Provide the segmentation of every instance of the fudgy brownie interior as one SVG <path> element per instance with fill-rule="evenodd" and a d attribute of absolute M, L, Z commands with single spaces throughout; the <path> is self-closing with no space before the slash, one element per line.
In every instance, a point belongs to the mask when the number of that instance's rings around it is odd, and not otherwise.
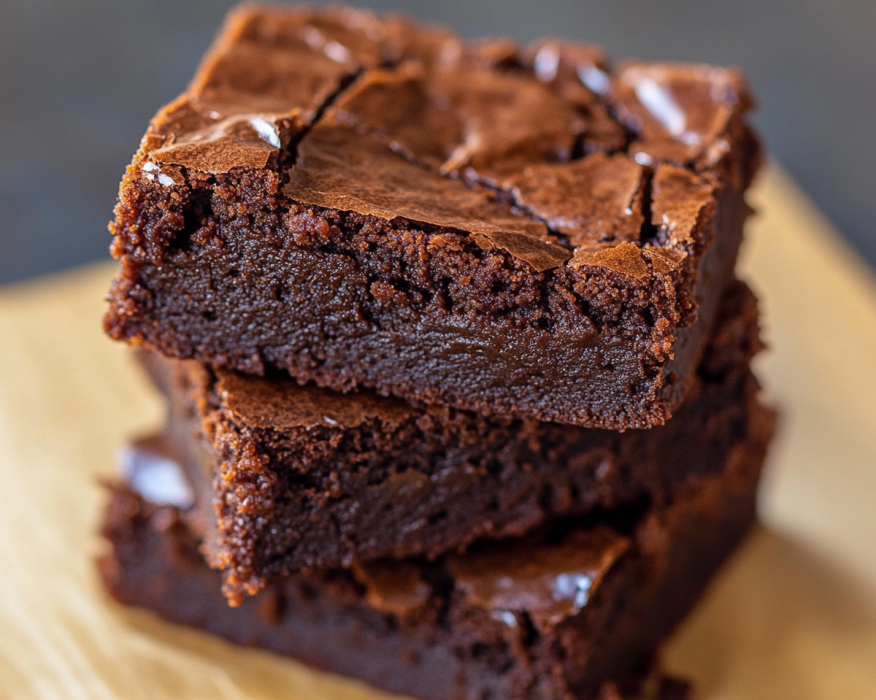
<path fill-rule="evenodd" d="M 744 283 L 735 283 L 725 296 L 719 325 L 702 362 L 693 394 L 668 424 L 645 431 L 617 432 L 540 422 L 486 417 L 449 408 L 418 408 L 368 392 L 343 395 L 315 387 L 300 387 L 291 379 L 274 376 L 262 378 L 209 369 L 197 363 L 165 360 L 154 354 L 139 355 L 172 406 L 169 428 L 193 484 L 200 491 L 201 533 L 211 564 L 226 571 L 225 591 L 234 602 L 260 589 L 269 578 L 307 568 L 340 566 L 387 557 L 437 556 L 451 550 L 461 550 L 477 539 L 521 535 L 550 517 L 580 515 L 597 508 L 610 508 L 645 497 L 660 503 L 679 485 L 721 469 L 727 447 L 745 433 L 758 386 L 749 369 L 750 359 L 759 348 L 756 301 Z"/>

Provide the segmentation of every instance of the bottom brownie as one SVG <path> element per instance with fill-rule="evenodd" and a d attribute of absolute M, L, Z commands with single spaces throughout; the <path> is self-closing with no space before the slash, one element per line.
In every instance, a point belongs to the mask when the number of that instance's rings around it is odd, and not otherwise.
<path fill-rule="evenodd" d="M 275 581 L 239 608 L 229 608 L 220 592 L 221 574 L 208 568 L 198 550 L 199 541 L 187 525 L 185 512 L 174 506 L 152 504 L 128 486 L 115 487 L 103 530 L 112 547 L 99 564 L 109 593 L 122 603 L 150 608 L 167 619 L 207 630 L 239 643 L 271 649 L 320 668 L 362 679 L 372 685 L 429 700 L 538 698 L 542 700 L 596 697 L 604 681 L 625 677 L 646 659 L 694 604 L 704 586 L 754 521 L 757 483 L 773 424 L 770 412 L 753 407 L 748 433 L 727 451 L 723 472 L 680 487 L 668 505 L 609 512 L 583 520 L 555 522 L 526 539 L 479 545 L 463 555 L 447 556 L 433 562 L 406 560 L 296 575 Z"/>

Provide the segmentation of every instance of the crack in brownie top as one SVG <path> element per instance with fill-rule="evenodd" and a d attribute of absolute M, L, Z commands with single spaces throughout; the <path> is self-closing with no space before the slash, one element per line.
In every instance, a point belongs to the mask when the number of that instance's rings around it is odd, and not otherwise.
<path fill-rule="evenodd" d="M 418 30 L 401 18 L 378 17 L 372 13 L 345 8 L 318 11 L 308 8 L 260 8 L 245 5 L 232 13 L 219 39 L 208 54 L 186 94 L 163 110 L 153 122 L 150 132 L 163 144 L 151 154 L 154 161 L 210 173 L 225 173 L 235 167 L 267 167 L 270 156 L 289 144 L 316 119 L 325 105 L 354 77 L 365 70 L 413 59 L 427 66 L 437 60 L 444 46 L 459 41 L 442 29 Z"/>
<path fill-rule="evenodd" d="M 473 179 L 493 180 L 496 173 L 517 171 L 524 163 L 569 160 L 579 136 L 585 132 L 587 126 L 584 116 L 549 86 L 522 72 L 479 68 L 476 60 L 463 54 L 451 64 L 443 64 L 426 71 L 421 65 L 402 65 L 399 70 L 374 72 L 365 75 L 333 105 L 332 111 L 341 114 L 353 127 L 387 141 L 391 148 L 433 167 L 444 174 L 458 175 L 463 172 Z"/>
<path fill-rule="evenodd" d="M 344 8 L 326 10 L 246 6 L 234 12 L 187 92 L 157 115 L 141 148 L 140 175 L 155 186 L 177 187 L 196 174 L 220 175 L 250 169 L 276 172 L 280 205 L 306 204 L 448 228 L 470 235 L 482 248 L 500 248 L 541 271 L 564 265 L 602 265 L 637 278 L 654 265 L 672 269 L 686 255 L 697 255 L 706 246 L 707 227 L 698 225 L 715 201 L 713 171 L 728 151 L 725 135 L 733 118 L 753 106 L 739 71 L 700 65 L 626 63 L 611 73 L 599 48 L 546 39 L 524 47 L 508 39 L 467 44 L 446 28 L 419 26 L 403 18 Z"/>
<path fill-rule="evenodd" d="M 282 191 L 297 202 L 332 209 L 351 211 L 388 220 L 400 217 L 411 221 L 468 232 L 482 248 L 501 247 L 540 270 L 556 267 L 570 257 L 568 250 L 550 241 L 547 226 L 514 214 L 508 208 L 498 203 L 485 192 L 471 189 L 458 181 L 449 179 L 401 159 L 377 141 L 361 135 L 328 118 L 315 127 L 300 144 L 298 161 L 289 174 L 289 181 Z"/>

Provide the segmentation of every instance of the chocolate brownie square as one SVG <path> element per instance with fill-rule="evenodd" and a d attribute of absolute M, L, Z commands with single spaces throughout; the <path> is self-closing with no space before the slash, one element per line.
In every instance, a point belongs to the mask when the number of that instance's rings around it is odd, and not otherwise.
<path fill-rule="evenodd" d="M 760 148 L 745 119 L 753 103 L 742 75 L 735 69 L 686 64 L 625 63 L 611 70 L 597 48 L 549 40 L 522 47 L 511 41 L 465 42 L 450 31 L 357 10 L 246 6 L 232 14 L 187 92 L 157 114 L 123 180 L 114 223 L 112 253 L 121 260 L 104 323 L 109 335 L 172 356 L 257 375 L 280 369 L 298 380 L 342 392 L 366 387 L 416 404 L 445 406 L 491 415 L 615 429 L 644 428 L 665 422 L 689 390 L 732 270 L 748 210 L 743 196 L 760 162 Z"/>
<path fill-rule="evenodd" d="M 99 565 L 110 595 L 125 604 L 146 607 L 168 619 L 214 633 L 241 644 L 266 648 L 301 660 L 313 666 L 360 679 L 378 687 L 427 700 L 470 699 L 532 700 L 620 698 L 605 682 L 625 678 L 643 663 L 697 600 L 707 582 L 754 521 L 756 486 L 772 425 L 772 415 L 758 408 L 752 412 L 751 430 L 727 450 L 721 472 L 680 487 L 666 503 L 602 514 L 599 518 L 556 522 L 521 540 L 487 544 L 431 562 L 420 559 L 381 562 L 299 574 L 277 580 L 238 608 L 230 608 L 219 592 L 220 574 L 209 568 L 199 553 L 199 538 L 189 525 L 186 513 L 173 506 L 151 504 L 126 486 L 114 490 L 103 532 L 111 546 Z M 683 691 L 677 684 L 667 684 L 665 691 Z"/>

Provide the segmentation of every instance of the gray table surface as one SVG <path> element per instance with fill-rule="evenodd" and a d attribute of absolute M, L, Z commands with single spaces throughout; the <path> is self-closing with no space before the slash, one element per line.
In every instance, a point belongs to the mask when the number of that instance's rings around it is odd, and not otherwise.
<path fill-rule="evenodd" d="M 0 284 L 106 257 L 109 235 L 106 230 L 120 177 L 152 113 L 184 87 L 231 1 L 227 0 L 0 0 Z M 759 124 L 772 152 L 871 263 L 876 263 L 876 129 L 876 1 L 866 0 L 518 0 L 374 0 L 367 4 L 378 9 L 401 9 L 423 19 L 448 22 L 467 35 L 512 35 L 526 40 L 546 34 L 602 43 L 615 59 L 629 56 L 729 63 L 745 67 L 760 98 Z"/>

